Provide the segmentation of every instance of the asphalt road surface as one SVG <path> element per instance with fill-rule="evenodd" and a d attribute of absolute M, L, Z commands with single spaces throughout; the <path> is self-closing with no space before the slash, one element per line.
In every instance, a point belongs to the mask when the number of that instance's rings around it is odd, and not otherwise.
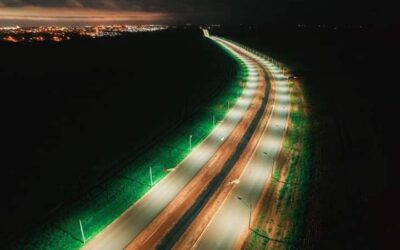
<path fill-rule="evenodd" d="M 247 166 L 234 189 L 230 193 L 193 247 L 195 249 L 231 249 L 235 248 L 242 234 L 249 230 L 249 226 L 250 212 L 255 206 L 266 182 L 271 176 L 273 166 L 282 146 L 289 117 L 288 117 L 290 105 L 289 92 L 289 88 L 287 80 L 277 67 L 267 61 L 248 52 L 244 52 L 264 66 L 272 75 L 272 82 L 276 91 L 271 117 L 253 156 L 250 160 Z M 227 40 L 223 42 L 229 43 Z"/>
<path fill-rule="evenodd" d="M 85 245 L 82 249 L 111 250 L 123 249 L 165 208 L 191 180 L 216 152 L 225 141 L 229 140 L 229 136 L 235 127 L 245 114 L 249 106 L 257 88 L 257 72 L 252 64 L 242 56 L 231 50 L 233 54 L 237 55 L 244 61 L 249 72 L 248 83 L 241 96 L 237 102 L 228 113 L 225 118 L 202 143 L 198 145 L 178 167 L 161 181 L 154 186 L 143 198 L 138 201 L 99 234 Z"/>

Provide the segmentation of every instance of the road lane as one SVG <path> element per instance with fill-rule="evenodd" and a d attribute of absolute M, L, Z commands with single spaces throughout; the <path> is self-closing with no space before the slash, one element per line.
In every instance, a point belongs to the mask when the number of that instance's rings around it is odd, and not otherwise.
<path fill-rule="evenodd" d="M 213 218 L 193 247 L 196 249 L 234 249 L 241 235 L 249 229 L 249 222 L 251 209 L 255 207 L 266 181 L 270 178 L 273 165 L 281 149 L 289 117 L 290 104 L 289 99 L 289 87 L 287 82 L 283 75 L 276 66 L 269 62 L 248 52 L 244 52 L 262 64 L 271 74 L 274 80 L 272 82 L 276 92 L 270 120 L 253 156 L 236 185 L 215 214 Z M 223 41 L 230 44 L 229 41 Z"/>
<path fill-rule="evenodd" d="M 208 161 L 220 147 L 224 143 L 229 140 L 229 136 L 235 127 L 242 118 L 249 106 L 257 88 L 258 74 L 251 62 L 232 51 L 237 56 L 243 60 L 249 72 L 247 83 L 242 95 L 234 106 L 228 113 L 225 118 L 200 145 L 198 145 L 178 167 L 157 184 L 142 198 L 133 205 L 93 239 L 86 244 L 83 249 L 100 249 L 109 250 L 122 249 L 144 229 L 177 195 L 191 180 L 196 174 Z"/>

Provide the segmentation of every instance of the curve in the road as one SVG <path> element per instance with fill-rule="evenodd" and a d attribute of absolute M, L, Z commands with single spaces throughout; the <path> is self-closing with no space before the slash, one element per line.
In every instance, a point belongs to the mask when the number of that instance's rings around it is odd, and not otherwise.
<path fill-rule="evenodd" d="M 266 182 L 271 175 L 273 166 L 282 146 L 289 118 L 290 103 L 289 98 L 289 87 L 287 81 L 283 80 L 283 75 L 276 66 L 266 60 L 255 55 L 247 51 L 242 50 L 248 55 L 261 63 L 271 74 L 276 89 L 275 102 L 273 106 L 272 114 L 264 133 L 254 154 L 243 173 L 238 183 L 229 194 L 200 237 L 193 248 L 198 249 L 234 249 L 242 234 L 250 228 L 249 219 L 252 208 L 256 205 L 262 190 Z M 225 40 L 225 42 L 234 46 L 238 46 Z"/>
<path fill-rule="evenodd" d="M 191 223 L 221 184 L 239 159 L 240 158 L 250 139 L 253 135 L 265 111 L 266 106 L 268 101 L 268 94 L 269 88 L 266 88 L 262 102 L 250 124 L 245 133 L 241 139 L 234 152 L 224 164 L 221 171 L 217 174 L 205 188 L 202 193 L 198 196 L 195 202 L 184 214 L 172 228 L 168 232 L 161 242 L 157 247 L 157 249 L 169 249 L 173 247 L 175 243 L 189 226 Z M 227 47 L 223 42 L 222 44 Z"/>
<path fill-rule="evenodd" d="M 179 165 L 176 169 L 156 185 L 143 197 L 133 205 L 112 223 L 93 239 L 86 244 L 83 249 L 100 249 L 109 250 L 122 249 L 144 229 L 179 193 L 191 180 L 216 152 L 225 141 L 220 138 L 228 138 L 249 107 L 257 87 L 257 83 L 254 79 L 256 73 L 252 65 L 245 60 L 243 60 L 249 72 L 248 83 L 245 88 L 240 99 L 228 113 L 225 118 L 200 145 L 195 148 Z"/>

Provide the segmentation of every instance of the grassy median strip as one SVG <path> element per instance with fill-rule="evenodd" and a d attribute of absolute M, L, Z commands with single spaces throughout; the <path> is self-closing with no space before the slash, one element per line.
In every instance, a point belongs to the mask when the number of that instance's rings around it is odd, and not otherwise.
<path fill-rule="evenodd" d="M 53 222 L 43 227 L 27 239 L 22 240 L 23 249 L 78 249 L 83 246 L 83 239 L 80 229 L 79 221 L 81 219 L 86 241 L 90 240 L 145 194 L 151 188 L 150 169 L 151 167 L 153 184 L 155 184 L 168 174 L 168 169 L 173 168 L 179 164 L 189 153 L 189 136 L 192 135 L 192 148 L 200 143 L 210 134 L 213 129 L 225 116 L 228 110 L 228 106 L 232 107 L 242 92 L 241 82 L 249 75 L 244 63 L 227 49 L 221 46 L 224 51 L 236 60 L 238 69 L 233 81 L 212 100 L 206 107 L 202 107 L 192 118 L 186 121 L 165 138 L 138 158 L 129 164 L 117 175 L 83 196 L 80 201 L 64 210 Z"/>

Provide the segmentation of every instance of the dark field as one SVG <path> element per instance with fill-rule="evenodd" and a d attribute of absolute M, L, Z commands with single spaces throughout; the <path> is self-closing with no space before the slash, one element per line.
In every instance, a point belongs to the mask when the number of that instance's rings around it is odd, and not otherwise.
<path fill-rule="evenodd" d="M 400 190 L 398 186 L 398 160 L 395 155 L 399 148 L 397 121 L 398 111 L 397 74 L 399 37 L 398 30 L 386 28 L 341 29 L 337 31 L 284 29 L 283 31 L 253 27 L 252 30 L 233 31 L 229 29 L 213 31 L 219 35 L 225 36 L 258 50 L 282 62 L 292 70 L 293 74 L 300 78 L 309 103 L 312 116 L 313 134 L 315 140 L 312 184 L 309 188 L 308 205 L 302 242 L 305 249 L 393 249 L 397 242 L 395 235 L 398 230 L 398 194 Z"/>
<path fill-rule="evenodd" d="M 2 99 L 2 118 L 3 132 L 2 141 L 6 148 L 6 158 L 2 160 L 1 178 L 0 239 L 4 244 L 47 222 L 55 210 L 61 205 L 65 206 L 78 199 L 90 189 L 117 172 L 125 164 L 145 151 L 173 129 L 191 118 L 196 111 L 220 92 L 235 78 L 238 68 L 237 63 L 212 42 L 202 37 L 199 30 L 182 30 L 176 29 L 161 32 L 125 35 L 117 38 L 93 39 L 73 39 L 64 43 L 10 44 L 0 43 L 0 75 Z"/>
<path fill-rule="evenodd" d="M 197 110 L 225 88 L 235 77 L 238 65 L 212 42 L 202 38 L 198 30 L 169 30 L 162 32 L 130 35 L 109 39 L 72 40 L 65 43 L 15 44 L 0 43 L 0 72 L 2 111 L 2 141 L 5 149 L 1 172 L 0 240 L 5 244 L 52 219 L 55 209 L 80 199 L 82 195 L 113 175 L 128 162 L 140 155 L 173 129 L 190 120 Z M 398 225 L 398 170 L 399 162 L 395 155 L 399 148 L 397 118 L 397 96 L 398 30 L 370 28 L 327 31 L 286 29 L 282 31 L 254 28 L 250 30 L 214 30 L 210 33 L 225 36 L 254 48 L 284 63 L 302 81 L 311 113 L 315 144 L 312 183 L 309 187 L 302 244 L 306 249 L 393 249 L 397 240 Z"/>

